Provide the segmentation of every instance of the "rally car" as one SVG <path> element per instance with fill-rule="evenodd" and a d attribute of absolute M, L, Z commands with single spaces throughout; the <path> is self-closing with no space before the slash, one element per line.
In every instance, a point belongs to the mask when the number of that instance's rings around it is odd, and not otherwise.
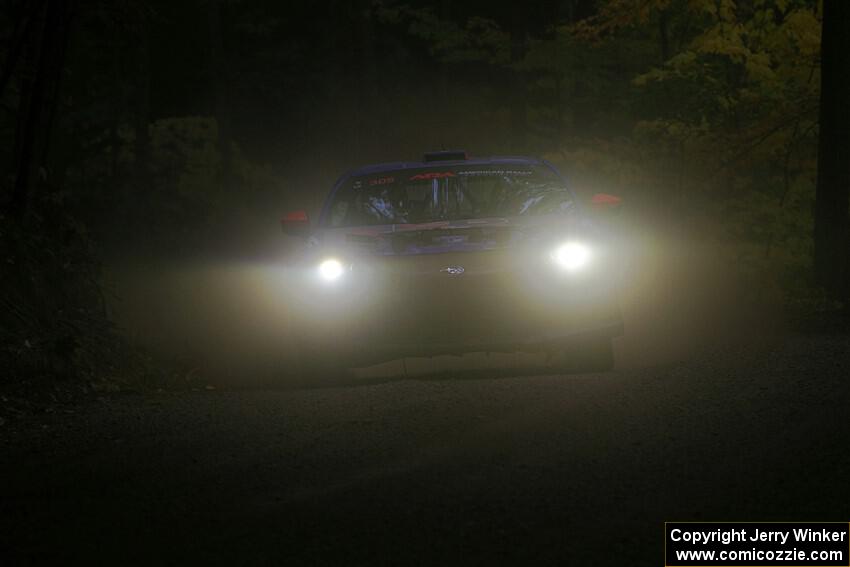
<path fill-rule="evenodd" d="M 554 166 L 544 160 L 524 157 L 471 158 L 464 152 L 427 152 L 422 162 L 399 162 L 361 167 L 339 177 L 313 223 L 303 209 L 286 214 L 282 221 L 284 232 L 299 239 L 302 245 L 290 266 L 290 305 L 295 318 L 299 354 L 315 367 L 341 369 L 405 357 L 477 352 L 546 351 L 563 369 L 602 371 L 613 367 L 612 339 L 622 333 L 622 321 L 616 298 L 619 262 L 611 241 Z M 619 206 L 619 198 L 597 194 L 590 203 L 598 209 Z"/>

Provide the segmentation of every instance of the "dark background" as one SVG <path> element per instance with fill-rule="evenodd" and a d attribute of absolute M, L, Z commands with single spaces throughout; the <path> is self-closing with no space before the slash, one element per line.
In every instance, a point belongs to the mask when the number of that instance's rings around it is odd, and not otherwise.
<path fill-rule="evenodd" d="M 316 210 L 334 179 L 349 167 L 371 162 L 418 158 L 427 150 L 458 147 L 476 155 L 530 154 L 548 158 L 561 168 L 581 196 L 604 192 L 621 195 L 636 229 L 680 230 L 711 242 L 759 298 L 769 298 L 778 312 L 810 318 L 842 310 L 847 291 L 848 184 L 845 98 L 847 93 L 843 3 L 836 3 L 830 43 L 821 52 L 822 5 L 812 0 L 577 0 L 514 2 L 417 2 L 359 0 L 351 2 L 157 1 L 21 0 L 6 3 L 1 13 L 0 161 L 3 165 L 4 324 L 2 353 L 16 381 L 53 374 L 98 374 L 95 361 L 112 342 L 109 297 L 134 294 L 113 288 L 102 267 L 143 267 L 146 263 L 269 258 L 286 246 L 276 227 L 281 214 L 290 209 Z"/>
<path fill-rule="evenodd" d="M 532 154 L 554 160 L 583 196 L 599 191 L 619 194 L 642 226 L 689 227 L 721 244 L 736 269 L 758 279 L 764 294 L 807 312 L 836 309 L 846 292 L 847 185 L 844 95 L 843 3 L 836 3 L 834 46 L 821 57 L 822 6 L 813 0 L 647 0 L 535 0 L 530 2 L 264 1 L 99 2 L 92 0 L 19 0 L 6 3 L 0 15 L 2 66 L 0 161 L 3 165 L 4 254 L 9 258 L 2 282 L 9 301 L 4 356 L 16 357 L 22 337 L 31 335 L 40 348 L 21 352 L 38 367 L 58 349 L 74 359 L 82 345 L 67 327 L 88 333 L 69 311 L 84 310 L 104 325 L 101 266 L 147 258 L 249 257 L 267 254 L 281 245 L 275 226 L 283 211 L 299 207 L 314 211 L 339 173 L 362 163 L 418 158 L 426 150 L 457 147 L 477 155 Z M 817 200 L 819 135 L 826 138 Z M 830 113 L 834 131 L 819 128 L 819 111 Z M 57 329 L 57 311 L 72 319 Z"/>

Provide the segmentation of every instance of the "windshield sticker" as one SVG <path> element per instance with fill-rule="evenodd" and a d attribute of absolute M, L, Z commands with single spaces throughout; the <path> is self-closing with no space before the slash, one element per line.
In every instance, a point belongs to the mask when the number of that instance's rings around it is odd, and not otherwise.
<path fill-rule="evenodd" d="M 391 184 L 395 182 L 395 178 L 390 176 L 386 177 L 374 178 L 368 181 L 368 186 L 375 186 L 382 185 Z"/>
<path fill-rule="evenodd" d="M 533 171 L 529 170 L 513 170 L 491 169 L 486 169 L 482 170 L 470 170 L 458 171 L 457 174 L 461 176 L 488 176 L 492 175 L 507 176 L 528 176 L 533 174 Z"/>
<path fill-rule="evenodd" d="M 457 175 L 453 172 L 430 172 L 428 173 L 423 173 L 415 175 L 410 178 L 411 181 L 416 180 L 428 180 L 444 178 L 455 177 Z"/>

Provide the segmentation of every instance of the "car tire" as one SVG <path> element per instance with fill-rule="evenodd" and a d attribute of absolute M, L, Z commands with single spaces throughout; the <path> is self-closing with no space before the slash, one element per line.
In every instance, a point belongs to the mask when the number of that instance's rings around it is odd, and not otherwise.
<path fill-rule="evenodd" d="M 567 373 L 593 373 L 606 372 L 612 370 L 614 366 L 613 339 L 607 335 L 600 337 L 584 337 L 571 341 L 563 346 L 551 365 L 555 369 Z"/>

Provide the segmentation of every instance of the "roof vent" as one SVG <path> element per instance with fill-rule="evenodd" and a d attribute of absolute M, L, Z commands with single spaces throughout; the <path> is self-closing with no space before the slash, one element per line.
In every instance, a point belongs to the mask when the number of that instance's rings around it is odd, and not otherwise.
<path fill-rule="evenodd" d="M 467 151 L 459 150 L 448 150 L 450 151 L 442 150 L 444 151 L 426 152 L 424 155 L 424 162 L 449 161 L 463 161 L 468 159 Z"/>

